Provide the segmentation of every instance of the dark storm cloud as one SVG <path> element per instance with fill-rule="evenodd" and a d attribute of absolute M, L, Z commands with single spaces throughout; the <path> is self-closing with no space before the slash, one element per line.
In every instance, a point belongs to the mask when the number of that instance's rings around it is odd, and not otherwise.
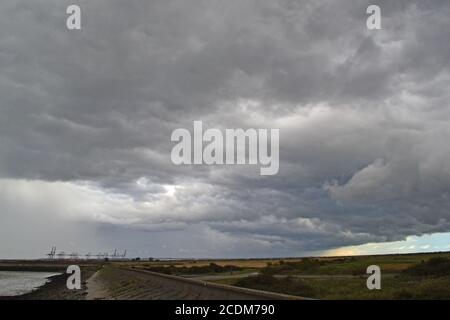
<path fill-rule="evenodd" d="M 68 225 L 80 221 L 89 226 L 89 240 L 100 242 L 117 234 L 138 252 L 146 252 L 147 233 L 153 238 L 153 251 L 188 256 L 224 255 L 233 256 L 297 254 L 301 252 L 378 241 L 398 240 L 410 235 L 450 231 L 449 206 L 450 169 L 448 88 L 450 83 L 450 6 L 447 1 L 381 1 L 383 31 L 368 31 L 365 24 L 368 1 L 105 1 L 77 1 L 82 9 L 82 31 L 70 31 L 65 28 L 65 8 L 74 1 L 9 1 L 0 5 L 0 162 L 2 213 L 10 225 L 23 222 L 32 211 L 44 221 L 51 220 L 52 212 Z M 182 127 L 192 129 L 192 120 L 203 120 L 206 127 L 231 128 L 281 128 L 279 175 L 261 178 L 254 167 L 175 167 L 170 160 L 172 130 Z M 169 249 L 168 238 L 178 239 L 182 246 Z M 15 191 L 19 209 L 14 212 L 11 196 Z M 65 199 L 67 205 L 47 206 L 58 199 Z M 101 224 L 97 239 L 90 231 Z M 45 222 L 39 230 L 46 230 Z"/>

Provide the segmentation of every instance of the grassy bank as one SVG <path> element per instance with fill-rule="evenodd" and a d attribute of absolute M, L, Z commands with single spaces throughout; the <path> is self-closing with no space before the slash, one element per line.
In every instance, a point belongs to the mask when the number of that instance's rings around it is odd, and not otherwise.
<path fill-rule="evenodd" d="M 249 288 L 321 299 L 450 299 L 450 259 L 448 254 L 431 254 L 423 255 L 368 257 L 354 257 L 327 261 L 311 259 L 305 259 L 300 262 L 291 263 L 282 261 L 276 265 L 270 264 L 266 267 L 260 269 L 260 275 L 239 279 L 220 279 L 215 282 Z M 368 265 L 379 263 L 382 273 L 382 290 L 368 290 L 366 284 L 367 275 L 364 273 Z"/>

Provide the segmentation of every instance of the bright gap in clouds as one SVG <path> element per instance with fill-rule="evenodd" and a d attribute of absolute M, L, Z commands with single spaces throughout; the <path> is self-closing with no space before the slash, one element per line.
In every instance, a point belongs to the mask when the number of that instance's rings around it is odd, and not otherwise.
<path fill-rule="evenodd" d="M 324 251 L 320 253 L 320 255 L 327 256 L 348 256 L 361 255 L 384 254 L 393 254 L 430 252 L 449 251 L 450 249 L 450 233 L 436 233 L 436 234 L 417 236 L 410 236 L 405 239 L 407 240 L 382 243 L 371 243 L 355 246 L 348 246 Z"/>
<path fill-rule="evenodd" d="M 176 190 L 176 186 L 172 185 L 165 185 L 164 187 L 166 191 L 166 195 L 170 197 L 174 197 Z"/>

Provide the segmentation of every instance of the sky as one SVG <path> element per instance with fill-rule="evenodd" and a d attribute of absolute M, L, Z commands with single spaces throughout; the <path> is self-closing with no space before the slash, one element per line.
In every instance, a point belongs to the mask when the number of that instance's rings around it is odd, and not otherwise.
<path fill-rule="evenodd" d="M 127 249 L 130 256 L 153 257 L 276 257 L 330 254 L 358 254 L 450 250 L 450 90 L 450 5 L 449 1 L 277 0 L 162 0 L 158 1 L 134 0 L 13 0 L 0 2 L 0 258 L 39 258 L 56 245 L 58 251 L 91 253 Z M 178 128 L 191 129 L 197 119 L 207 128 L 263 128 L 280 130 L 280 167 L 277 175 L 261 176 L 256 165 L 176 165 L 171 162 L 171 133 Z M 73 3 L 81 7 L 82 30 L 66 29 L 66 8 Z M 382 30 L 368 30 L 366 9 L 370 3 L 381 7 Z"/>

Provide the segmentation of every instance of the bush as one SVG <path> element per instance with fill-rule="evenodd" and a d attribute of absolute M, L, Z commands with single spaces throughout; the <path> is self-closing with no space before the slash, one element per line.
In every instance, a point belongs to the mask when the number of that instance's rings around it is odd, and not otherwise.
<path fill-rule="evenodd" d="M 268 275 L 280 275 L 299 274 L 297 273 L 304 274 L 315 274 L 319 273 L 319 268 L 325 263 L 316 259 L 311 259 L 305 258 L 301 260 L 293 262 L 288 262 L 284 261 L 278 265 L 268 265 L 260 271 L 262 273 Z"/>
<path fill-rule="evenodd" d="M 176 267 L 172 265 L 165 267 L 156 267 L 158 266 L 146 268 L 146 270 L 162 273 L 169 274 L 191 274 L 189 275 L 198 274 L 221 273 L 238 271 L 242 270 L 242 268 L 232 265 L 221 266 L 211 262 L 208 266 Z"/>
<path fill-rule="evenodd" d="M 450 276 L 450 259 L 440 257 L 436 257 L 428 260 L 429 261 L 424 261 L 409 268 L 404 271 L 405 274 L 416 276 Z"/>
<path fill-rule="evenodd" d="M 242 287 L 259 290 L 275 292 L 299 296 L 309 297 L 314 295 L 314 289 L 310 286 L 305 283 L 300 279 L 298 279 L 291 277 L 276 278 L 272 276 L 268 275 L 259 275 L 257 276 L 247 277 L 239 280 L 235 285 Z"/>

